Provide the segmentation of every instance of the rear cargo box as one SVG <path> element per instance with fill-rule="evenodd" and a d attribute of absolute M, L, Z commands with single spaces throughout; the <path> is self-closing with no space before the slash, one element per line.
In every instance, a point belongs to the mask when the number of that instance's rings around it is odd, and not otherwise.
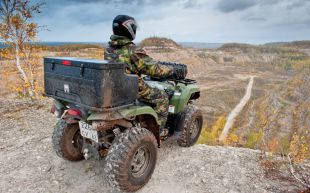
<path fill-rule="evenodd" d="M 114 63 L 104 60 L 81 59 L 77 58 L 48 57 L 50 58 L 44 58 L 44 72 L 45 94 L 50 97 L 72 103 L 93 109 L 102 109 L 126 105 L 134 103 L 137 98 L 138 92 L 138 76 L 134 75 L 129 75 L 124 73 L 124 64 L 118 63 Z"/>

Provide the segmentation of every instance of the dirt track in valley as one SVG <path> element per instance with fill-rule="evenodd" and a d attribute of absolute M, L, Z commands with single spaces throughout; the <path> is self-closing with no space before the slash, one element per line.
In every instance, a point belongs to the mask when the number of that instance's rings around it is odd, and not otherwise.
<path fill-rule="evenodd" d="M 289 77 L 286 75 L 268 70 L 260 67 L 261 66 L 253 66 L 235 65 L 232 64 L 228 65 L 215 65 L 207 66 L 203 72 L 200 77 L 196 77 L 198 83 L 201 89 L 201 98 L 195 103 L 202 108 L 204 117 L 204 122 L 209 126 L 213 124 L 217 119 L 218 117 L 223 115 L 227 116 L 236 106 L 244 96 L 244 91 L 248 84 L 249 76 L 255 76 L 255 84 L 253 85 L 251 97 L 250 101 L 258 98 L 262 96 L 270 90 L 276 85 L 280 84 L 287 80 Z"/>
<path fill-rule="evenodd" d="M 254 76 L 250 76 L 248 85 L 246 89 L 246 92 L 244 96 L 237 105 L 229 114 L 227 117 L 227 121 L 219 138 L 219 141 L 221 141 L 225 140 L 229 132 L 229 131 L 233 125 L 236 117 L 238 116 L 244 107 L 250 99 L 252 93 L 252 89 L 254 81 Z"/>

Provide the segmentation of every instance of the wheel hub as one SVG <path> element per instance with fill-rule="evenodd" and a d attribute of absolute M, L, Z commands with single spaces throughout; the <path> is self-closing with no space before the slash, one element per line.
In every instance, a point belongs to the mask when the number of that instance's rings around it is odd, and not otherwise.
<path fill-rule="evenodd" d="M 150 154 L 149 150 L 145 147 L 140 147 L 136 152 L 132 160 L 131 166 L 131 170 L 134 177 L 140 177 L 145 171 L 149 163 L 150 159 Z"/>
<path fill-rule="evenodd" d="M 195 119 L 191 125 L 190 128 L 190 133 L 191 139 L 195 138 L 199 131 L 199 123 L 197 119 Z"/>

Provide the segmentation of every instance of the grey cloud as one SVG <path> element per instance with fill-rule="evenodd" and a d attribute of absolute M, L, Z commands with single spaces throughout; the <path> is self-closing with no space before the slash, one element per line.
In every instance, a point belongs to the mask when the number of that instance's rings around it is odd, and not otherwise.
<path fill-rule="evenodd" d="M 250 17 L 248 18 L 243 18 L 247 21 L 251 21 L 249 22 L 254 21 L 265 21 L 268 19 L 261 17 Z"/>
<path fill-rule="evenodd" d="M 133 12 L 134 14 L 135 7 L 130 5 L 126 7 L 126 11 L 121 7 L 115 7 L 112 5 L 106 5 L 97 4 L 93 5 L 88 5 L 87 7 L 83 6 L 79 6 L 75 7 L 75 9 L 68 13 L 67 14 L 67 18 L 79 24 L 86 25 L 91 25 L 99 23 L 107 22 L 111 22 L 114 17 L 119 14 L 123 14 L 134 15 Z"/>
<path fill-rule="evenodd" d="M 202 4 L 198 2 L 196 1 L 198 0 L 189 0 L 181 2 L 183 3 L 183 8 L 189 9 L 194 8 L 200 6 L 202 6 Z"/>
<path fill-rule="evenodd" d="M 157 5 L 165 3 L 165 4 L 169 4 L 175 2 L 181 2 L 185 0 L 172 0 L 168 1 L 164 0 L 126 0 L 68 0 L 64 1 L 60 0 L 44 0 L 48 3 L 52 3 L 55 4 L 55 2 L 58 2 L 62 4 L 82 4 L 93 3 L 108 4 L 116 6 L 123 5 L 135 5 L 139 6 L 150 5 Z"/>
<path fill-rule="evenodd" d="M 107 21 L 111 21 L 112 15 L 116 15 L 115 13 L 113 14 L 112 13 L 106 14 L 103 12 L 84 11 L 81 13 L 78 9 L 77 11 L 71 12 L 68 16 L 67 18 L 76 22 L 79 24 L 86 25 L 92 25 L 98 23 L 104 22 Z"/>
<path fill-rule="evenodd" d="M 247 9 L 255 5 L 256 3 L 256 1 L 254 0 L 228 0 L 230 1 L 224 0 L 220 0 L 217 5 L 217 8 L 221 11 L 227 13 L 235 11 L 239 11 Z"/>
<path fill-rule="evenodd" d="M 163 0 L 159 0 L 155 1 L 151 0 L 69 0 L 65 1 L 59 0 L 45 0 L 46 4 L 45 13 L 47 15 L 53 15 L 56 9 L 58 13 L 62 13 L 57 17 L 62 17 L 75 23 L 86 25 L 92 25 L 98 23 L 106 22 L 110 22 L 113 17 L 119 14 L 128 14 L 136 17 L 140 15 L 147 14 L 145 9 L 149 6 L 153 6 L 155 10 L 161 6 L 167 6 L 173 3 L 178 2 L 186 3 L 184 2 L 190 2 L 190 0 L 173 0 L 169 1 Z M 163 17 L 159 14 L 154 16 L 154 18 L 159 18 Z M 66 9 L 70 5 L 71 10 Z M 61 12 L 66 8 L 65 13 Z"/>
<path fill-rule="evenodd" d="M 57 0 L 46 0 L 46 8 L 37 20 L 42 25 L 47 25 L 51 32 L 42 33 L 42 40 L 63 41 L 97 41 L 100 39 L 108 39 L 111 31 L 111 22 L 114 17 L 119 14 L 126 14 L 134 16 L 142 26 L 138 38 L 142 38 L 154 35 L 167 36 L 179 41 L 238 41 L 261 42 L 267 40 L 272 40 L 274 41 L 300 38 L 309 39 L 310 29 L 310 0 L 168 0 Z M 204 25 L 200 25 L 200 22 L 196 23 L 197 20 L 203 20 Z M 184 23 L 190 26 L 184 31 Z"/>
<path fill-rule="evenodd" d="M 288 9 L 292 9 L 301 7 L 306 5 L 307 3 L 309 5 L 310 4 L 310 0 L 295 0 L 297 1 L 292 1 L 287 7 Z"/>
<path fill-rule="evenodd" d="M 254 6 L 260 6 L 261 8 L 269 6 L 277 6 L 278 4 L 285 3 L 287 4 L 287 8 L 290 9 L 298 8 L 304 6 L 309 3 L 310 3 L 310 0 L 219 0 L 216 8 L 221 11 L 225 13 L 228 13 L 236 11 L 243 11 L 248 9 Z"/>

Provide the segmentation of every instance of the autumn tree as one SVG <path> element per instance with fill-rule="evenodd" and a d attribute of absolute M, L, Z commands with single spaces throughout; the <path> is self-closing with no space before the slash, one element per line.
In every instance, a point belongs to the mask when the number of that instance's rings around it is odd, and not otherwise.
<path fill-rule="evenodd" d="M 33 22 L 33 17 L 37 14 L 41 13 L 41 9 L 44 3 L 42 2 L 33 4 L 30 0 L 0 0 L 0 38 L 8 45 L 12 48 L 12 52 L 14 56 L 14 62 L 25 87 L 27 88 L 28 94 L 31 98 L 35 98 L 35 82 L 34 69 L 33 62 L 29 59 L 31 59 L 32 47 L 30 43 L 34 41 L 40 28 L 37 23 Z"/>

